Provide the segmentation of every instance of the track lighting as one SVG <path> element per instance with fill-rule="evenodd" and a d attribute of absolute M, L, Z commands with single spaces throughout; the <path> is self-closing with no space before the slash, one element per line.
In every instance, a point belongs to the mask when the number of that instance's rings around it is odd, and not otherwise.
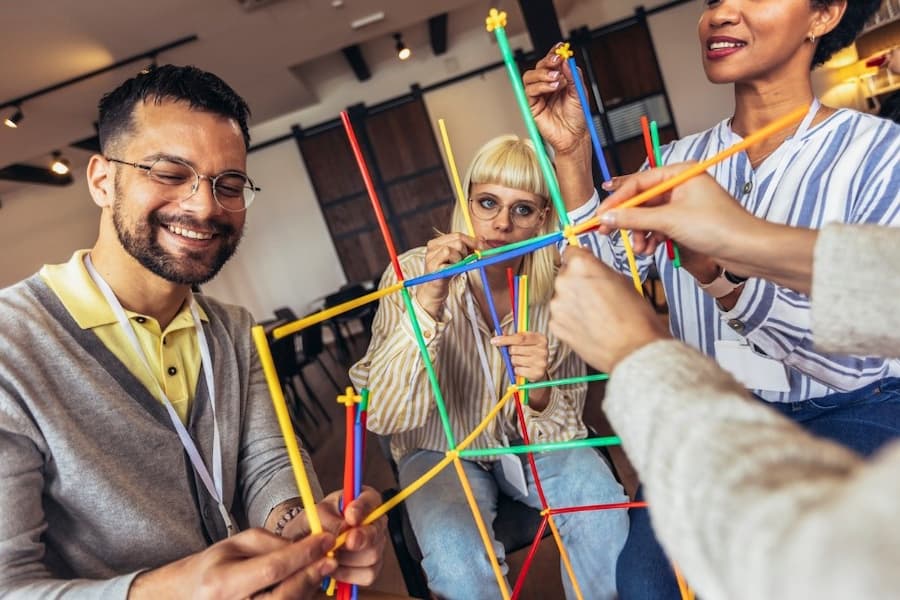
<path fill-rule="evenodd" d="M 4 125 L 11 128 L 17 128 L 24 116 L 21 108 L 17 106 L 14 112 L 4 120 Z"/>
<path fill-rule="evenodd" d="M 70 171 L 71 166 L 69 161 L 63 157 L 60 151 L 54 151 L 52 154 L 54 160 L 51 164 L 50 169 L 55 174 L 62 176 L 67 175 Z"/>
<path fill-rule="evenodd" d="M 411 52 L 410 48 L 406 46 L 402 39 L 402 35 L 400 33 L 396 33 L 392 35 L 396 41 L 396 48 L 399 60 L 407 60 L 411 56 Z"/>

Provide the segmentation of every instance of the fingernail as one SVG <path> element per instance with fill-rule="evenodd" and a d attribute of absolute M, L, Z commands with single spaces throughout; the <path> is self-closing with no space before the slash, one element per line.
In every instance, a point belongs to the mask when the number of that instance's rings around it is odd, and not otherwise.
<path fill-rule="evenodd" d="M 606 190 L 608 191 L 613 189 L 613 182 L 614 181 L 611 180 L 607 181 L 603 181 L 601 184 L 602 189 Z"/>
<path fill-rule="evenodd" d="M 559 81 L 555 81 L 551 83 L 550 82 L 550 87 L 554 89 L 558 87 L 560 83 Z"/>
<path fill-rule="evenodd" d="M 324 559 L 319 568 L 319 573 L 322 578 L 329 575 L 335 571 L 338 565 L 336 560 L 332 559 Z"/>
<path fill-rule="evenodd" d="M 617 220 L 617 215 L 615 211 L 609 211 L 600 215 L 600 219 L 601 223 L 608 225 L 615 225 Z"/>
<path fill-rule="evenodd" d="M 559 78 L 560 74 L 560 72 L 558 71 L 552 71 L 548 74 L 550 78 L 555 80 Z"/>
<path fill-rule="evenodd" d="M 555 64 L 560 62 L 561 56 L 558 54 L 554 54 L 550 61 L 554 64 Z"/>

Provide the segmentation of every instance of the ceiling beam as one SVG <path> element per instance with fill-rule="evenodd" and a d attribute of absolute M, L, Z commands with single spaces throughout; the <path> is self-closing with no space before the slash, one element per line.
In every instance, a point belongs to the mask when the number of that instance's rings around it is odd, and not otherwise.
<path fill-rule="evenodd" d="M 355 75 L 360 82 L 365 81 L 371 78 L 371 73 L 363 55 L 359 45 L 353 45 L 342 48 L 342 52 L 345 58 L 352 69 Z"/>
<path fill-rule="evenodd" d="M 518 0 L 534 49 L 538 56 L 544 56 L 554 44 L 563 39 L 555 7 L 552 0 Z"/>
<path fill-rule="evenodd" d="M 447 12 L 431 17 L 428 21 L 429 35 L 431 47 L 435 56 L 439 56 L 447 52 L 447 46 L 448 14 Z"/>

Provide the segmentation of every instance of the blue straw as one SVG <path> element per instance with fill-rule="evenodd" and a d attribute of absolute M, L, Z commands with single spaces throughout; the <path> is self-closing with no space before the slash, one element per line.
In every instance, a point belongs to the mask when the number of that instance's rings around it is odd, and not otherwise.
<path fill-rule="evenodd" d="M 448 278 L 467 271 L 488 266 L 515 258 L 532 252 L 543 247 L 550 246 L 563 238 L 563 232 L 555 232 L 555 235 L 544 237 L 533 243 L 504 253 L 489 257 L 467 264 L 461 264 L 421 276 L 404 280 L 404 286 L 408 288 L 439 279 Z"/>
<path fill-rule="evenodd" d="M 586 95 L 583 82 L 579 73 L 575 59 L 571 56 L 567 61 L 573 76 L 575 86 L 582 108 L 593 145 L 595 156 L 605 181 L 611 181 L 611 176 L 605 158 L 603 150 L 590 110 L 590 105 Z"/>
<path fill-rule="evenodd" d="M 484 287 L 484 294 L 487 300 L 489 310 L 493 323 L 496 337 L 503 335 L 500 322 L 492 296 L 488 279 L 484 266 L 481 266 L 480 271 Z M 503 346 L 499 348 L 506 367 L 510 383 L 515 383 L 515 376 L 508 350 L 508 347 Z"/>

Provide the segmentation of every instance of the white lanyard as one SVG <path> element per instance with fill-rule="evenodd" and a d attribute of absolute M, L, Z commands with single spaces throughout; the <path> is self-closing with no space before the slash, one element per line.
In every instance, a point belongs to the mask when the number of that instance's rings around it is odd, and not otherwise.
<path fill-rule="evenodd" d="M 466 288 L 464 292 L 466 297 L 468 314 L 473 333 L 474 340 L 485 379 L 490 390 L 491 398 L 498 398 L 497 391 L 493 379 L 491 370 L 481 339 L 480 331 L 478 327 L 478 318 L 476 314 L 471 292 Z"/>
<path fill-rule="evenodd" d="M 166 410 L 184 448 L 196 472 L 215 501 L 226 526 L 228 537 L 236 533 L 236 528 L 223 502 L 222 454 L 220 436 L 216 418 L 215 393 L 210 350 L 193 296 L 189 298 L 190 308 L 201 352 L 201 366 L 207 386 L 213 421 L 213 476 L 211 477 L 196 446 L 155 375 L 124 309 L 108 284 L 96 270 L 92 263 L 90 255 L 86 253 L 84 261 L 89 274 L 102 293 L 151 378 L 156 384 Z"/>
<path fill-rule="evenodd" d="M 790 160 L 790 153 L 781 157 L 767 187 L 766 194 L 761 200 L 754 214 L 759 217 L 778 222 L 782 222 L 786 219 L 786 215 L 768 215 L 778 185 Z M 778 155 L 790 152 L 802 141 L 801 139 L 809 129 L 821 105 L 818 99 L 814 98 L 806 115 L 791 138 L 785 141 L 779 149 Z M 740 140 L 739 136 L 730 129 L 733 143 Z M 790 208 L 791 203 L 786 203 L 785 207 Z"/>

